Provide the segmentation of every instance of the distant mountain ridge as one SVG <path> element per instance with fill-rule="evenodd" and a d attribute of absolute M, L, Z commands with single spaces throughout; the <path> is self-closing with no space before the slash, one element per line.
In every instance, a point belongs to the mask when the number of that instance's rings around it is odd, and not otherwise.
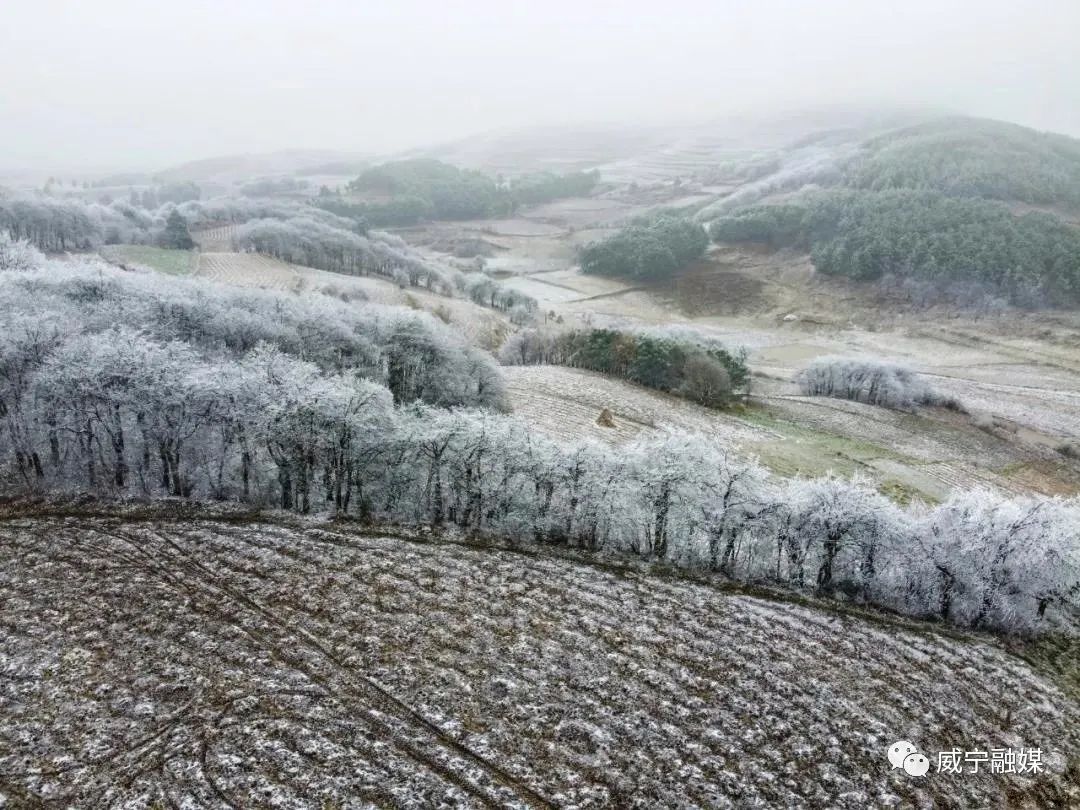
<path fill-rule="evenodd" d="M 291 149 L 265 153 L 256 153 L 219 156 L 182 163 L 156 173 L 155 177 L 166 182 L 200 182 L 215 181 L 220 182 L 266 175 L 291 174 L 316 168 L 321 164 L 361 162 L 370 159 L 370 155 L 336 150 L 315 150 Z"/>

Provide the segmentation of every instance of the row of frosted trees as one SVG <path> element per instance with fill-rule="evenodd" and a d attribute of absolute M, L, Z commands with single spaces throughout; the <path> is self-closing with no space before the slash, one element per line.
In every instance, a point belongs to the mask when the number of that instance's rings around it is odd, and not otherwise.
<path fill-rule="evenodd" d="M 294 202 L 235 198 L 218 198 L 206 201 L 193 200 L 177 205 L 171 202 L 148 207 L 134 201 L 116 201 L 106 205 L 77 199 L 24 194 L 4 194 L 0 191 L 0 230 L 18 241 L 24 240 L 49 253 L 58 253 L 94 250 L 104 244 L 147 244 L 155 242 L 170 213 L 176 209 L 190 228 L 212 227 L 223 223 L 234 224 L 262 218 L 285 219 L 302 216 L 317 220 L 324 227 L 348 230 L 354 226 L 352 222 L 313 207 Z M 148 202 L 156 203 L 156 197 Z"/>
<path fill-rule="evenodd" d="M 19 243 L 24 241 L 47 253 L 94 251 L 104 244 L 159 244 L 169 247 L 179 246 L 165 234 L 170 216 L 180 215 L 189 229 L 210 228 L 224 223 L 236 225 L 232 246 L 235 250 L 262 253 L 290 263 L 351 275 L 381 275 L 404 286 L 421 287 L 446 296 L 464 296 L 482 305 L 516 313 L 515 321 L 528 322 L 537 310 L 536 300 L 481 273 L 464 274 L 420 256 L 397 236 L 381 232 L 362 232 L 355 222 L 300 202 L 241 198 L 220 198 L 188 201 L 180 205 L 167 204 L 152 212 L 124 201 L 106 205 L 38 196 L 0 196 L 0 232 Z"/>
<path fill-rule="evenodd" d="M 422 259 L 398 236 L 375 231 L 360 234 L 305 216 L 283 220 L 264 218 L 249 221 L 237 227 L 232 239 L 234 250 L 262 253 L 286 262 L 351 275 L 379 275 L 392 279 L 401 286 L 421 287 L 446 296 L 464 295 L 479 304 L 506 311 L 519 308 L 530 314 L 537 310 L 536 300 L 481 273 L 468 274 Z"/>
<path fill-rule="evenodd" d="M 0 232 L 8 234 L 14 239 L 28 241 L 39 249 L 48 252 L 86 251 L 98 248 L 103 244 L 131 243 L 140 244 L 152 243 L 165 225 L 165 216 L 135 207 L 126 202 L 115 202 L 109 205 L 44 197 L 0 195 Z"/>
<path fill-rule="evenodd" d="M 4 411 L 8 452 L 23 489 L 234 500 L 304 512 L 323 511 L 381 521 L 455 525 L 511 539 L 631 553 L 684 566 L 720 571 L 737 580 L 774 582 L 970 626 L 1026 630 L 1040 627 L 1046 616 L 1072 616 L 1080 605 L 1076 503 L 1034 499 L 1002 500 L 986 492 L 968 493 L 930 510 L 902 510 L 864 483 L 832 479 L 779 481 L 700 436 L 672 435 L 618 449 L 592 444 L 565 446 L 532 434 L 517 419 L 481 410 L 451 410 L 415 405 L 395 409 L 387 387 L 351 375 L 320 372 L 316 366 L 262 346 L 238 360 L 206 363 L 182 343 L 159 344 L 122 331 L 109 331 L 66 342 L 34 373 L 27 396 Z"/>
<path fill-rule="evenodd" d="M 969 626 L 1028 631 L 1075 620 L 1080 606 L 1080 504 L 1075 500 L 1000 497 L 986 492 L 963 493 L 936 507 L 898 507 L 864 482 L 835 479 L 780 480 L 706 436 L 664 434 L 619 449 L 590 443 L 562 444 L 538 435 L 502 412 L 503 390 L 497 367 L 432 319 L 410 312 L 341 302 L 318 294 L 299 296 L 240 290 L 72 264 L 50 263 L 43 268 L 0 273 L 0 309 L 10 314 L 0 330 L 0 472 L 7 492 L 88 492 L 100 495 L 234 500 L 303 512 L 323 511 L 381 522 L 449 524 L 519 542 L 557 543 L 596 551 L 626 552 L 676 565 L 716 571 L 741 581 L 775 583 Z"/>

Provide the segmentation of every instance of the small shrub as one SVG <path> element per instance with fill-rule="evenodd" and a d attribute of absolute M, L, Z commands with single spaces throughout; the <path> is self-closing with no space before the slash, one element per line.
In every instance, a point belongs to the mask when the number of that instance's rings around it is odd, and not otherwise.
<path fill-rule="evenodd" d="M 1056 449 L 1059 454 L 1067 458 L 1075 460 L 1080 460 L 1080 444 L 1072 442 L 1067 442 L 1058 446 Z"/>
<path fill-rule="evenodd" d="M 721 407 L 729 401 L 733 393 L 731 379 L 727 370 L 718 360 L 703 354 L 695 354 L 688 358 L 683 369 L 684 381 L 678 392 L 688 399 L 709 407 Z"/>
<path fill-rule="evenodd" d="M 27 240 L 14 240 L 6 231 L 0 230 L 0 271 L 9 270 L 29 270 L 41 266 L 44 261 L 44 256 Z"/>

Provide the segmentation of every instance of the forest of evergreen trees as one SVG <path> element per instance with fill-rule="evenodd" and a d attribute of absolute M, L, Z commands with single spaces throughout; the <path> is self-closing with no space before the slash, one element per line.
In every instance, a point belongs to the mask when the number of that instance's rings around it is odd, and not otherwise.
<path fill-rule="evenodd" d="M 702 256 L 708 244 L 708 237 L 702 226 L 675 214 L 662 212 L 632 222 L 608 238 L 585 245 L 579 252 L 580 267 L 584 273 L 651 281 L 669 278 Z"/>
<path fill-rule="evenodd" d="M 877 280 L 887 276 L 918 279 L 937 283 L 981 286 L 1021 306 L 1080 303 L 1080 231 L 1053 215 L 1037 212 L 1016 216 L 1003 205 L 976 199 L 951 197 L 936 191 L 896 190 L 885 191 L 835 190 L 805 195 L 794 203 L 755 206 L 712 222 L 709 232 L 716 241 L 749 241 L 810 250 L 816 270 L 857 280 Z"/>
<path fill-rule="evenodd" d="M 410 195 L 400 196 L 385 200 L 364 202 L 348 200 L 336 195 L 319 195 L 315 202 L 318 207 L 331 213 L 357 221 L 364 228 L 405 227 L 435 218 L 432 203 L 420 197 Z"/>
<path fill-rule="evenodd" d="M 500 352 L 500 360 L 508 365 L 553 364 L 587 369 L 617 376 L 644 386 L 679 395 L 708 407 L 724 407 L 736 396 L 747 392 L 751 376 L 742 350 L 731 351 L 714 341 L 671 330 L 649 330 L 575 329 L 555 330 L 534 328 L 521 330 L 510 337 Z"/>
<path fill-rule="evenodd" d="M 434 159 L 413 159 L 386 163 L 367 169 L 349 184 L 349 190 L 358 193 L 369 193 L 391 197 L 411 197 L 430 202 L 433 219 L 467 219 L 501 215 L 509 212 L 509 201 L 500 193 L 493 179 L 478 171 L 464 170 Z"/>
<path fill-rule="evenodd" d="M 564 197 L 587 195 L 599 180 L 597 172 L 547 173 L 528 174 L 502 183 L 476 170 L 463 170 L 435 159 L 409 159 L 381 164 L 364 170 L 347 188 L 353 194 L 373 198 L 357 200 L 333 194 L 321 194 L 316 201 L 317 206 L 336 214 L 360 220 L 372 227 L 398 227 L 412 225 L 425 220 L 458 220 L 505 216 L 514 212 L 522 205 L 533 205 Z"/>
<path fill-rule="evenodd" d="M 508 181 L 505 187 L 512 200 L 512 206 L 515 208 L 521 205 L 535 205 L 562 198 L 588 196 L 599 181 L 599 172 L 595 171 L 562 173 L 546 172 L 526 174 Z"/>
<path fill-rule="evenodd" d="M 1042 204 L 1080 205 L 1080 141 L 1063 135 L 1039 132 L 1013 124 L 979 119 L 946 118 L 895 131 L 870 140 L 847 169 L 843 183 L 852 187 L 875 190 L 909 189 L 938 191 L 948 195 Z"/>
<path fill-rule="evenodd" d="M 913 294 L 930 287 L 959 303 L 977 303 L 1001 299 L 1020 306 L 1070 306 L 1080 303 L 1080 231 L 1054 212 L 1016 213 L 1016 204 L 1049 206 L 1066 212 L 1080 206 L 1080 140 L 995 121 L 945 118 L 886 133 L 861 144 L 832 174 L 805 178 L 802 193 L 770 204 L 738 205 L 739 192 L 713 207 L 724 215 L 712 220 L 709 233 L 716 241 L 746 241 L 810 251 L 815 268 L 824 273 L 870 282 L 884 279 Z"/>

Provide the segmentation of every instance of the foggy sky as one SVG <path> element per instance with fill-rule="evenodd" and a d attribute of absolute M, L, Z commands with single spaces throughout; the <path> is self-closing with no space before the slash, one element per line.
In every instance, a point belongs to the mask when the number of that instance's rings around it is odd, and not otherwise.
<path fill-rule="evenodd" d="M 415 0 L 169 0 L 151 3 L 144 0 L 2 0 L 0 12 L 0 167 L 160 168 L 186 160 L 225 154 L 307 147 L 389 152 L 480 132 L 536 125 L 612 122 L 635 124 L 712 120 L 731 113 L 842 103 L 932 105 L 1080 135 L 1080 0 L 745 0 L 621 0 L 486 0 L 431 2 Z"/>

